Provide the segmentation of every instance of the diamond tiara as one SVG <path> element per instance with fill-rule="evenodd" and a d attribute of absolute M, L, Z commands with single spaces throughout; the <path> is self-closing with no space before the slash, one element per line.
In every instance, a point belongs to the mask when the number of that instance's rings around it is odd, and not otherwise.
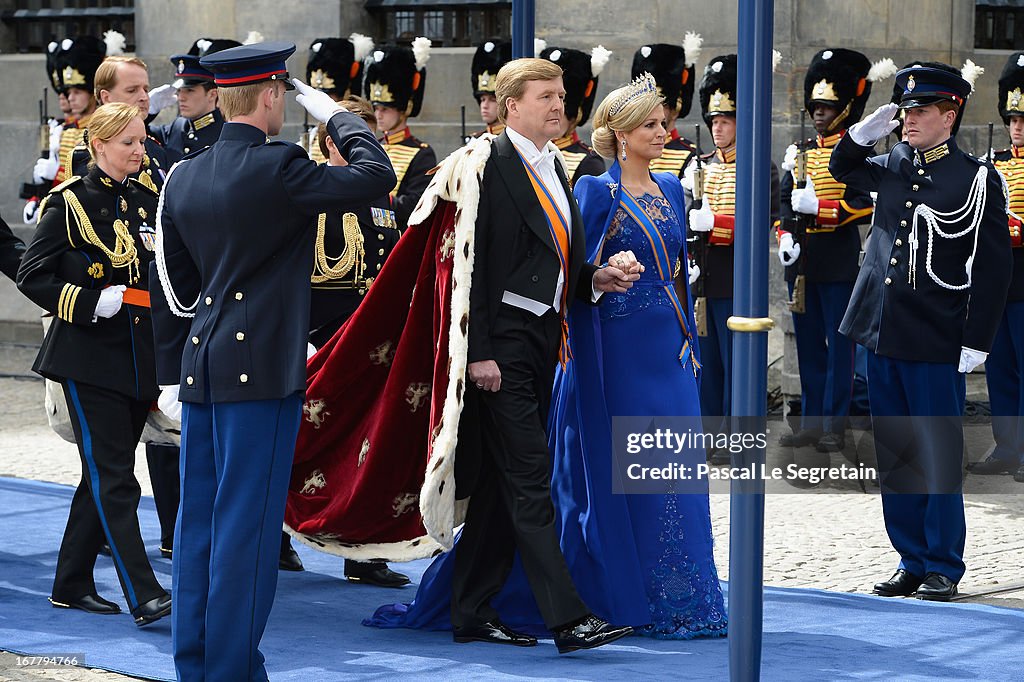
<path fill-rule="evenodd" d="M 655 78 L 649 73 L 644 72 L 623 89 L 623 92 L 618 95 L 609 108 L 609 116 L 614 116 L 623 110 L 629 103 L 638 98 L 651 93 L 657 94 L 658 90 Z"/>

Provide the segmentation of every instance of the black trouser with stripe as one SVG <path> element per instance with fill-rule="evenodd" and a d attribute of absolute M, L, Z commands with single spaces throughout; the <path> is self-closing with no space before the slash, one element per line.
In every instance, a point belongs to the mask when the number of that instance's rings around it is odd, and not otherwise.
<path fill-rule="evenodd" d="M 69 380 L 61 380 L 83 465 L 83 476 L 73 498 L 68 521 L 61 545 L 52 594 L 54 601 L 67 602 L 95 592 L 93 569 L 98 551 L 104 542 L 109 545 L 117 574 L 130 610 L 166 593 L 157 581 L 145 552 L 137 515 L 141 491 L 134 474 L 135 452 L 152 401 L 140 401 L 113 390 Z"/>
<path fill-rule="evenodd" d="M 180 478 L 179 465 L 180 451 L 177 446 L 168 444 L 146 443 L 146 455 L 155 504 L 161 531 L 160 549 L 172 550 L 175 525 L 180 498 Z"/>

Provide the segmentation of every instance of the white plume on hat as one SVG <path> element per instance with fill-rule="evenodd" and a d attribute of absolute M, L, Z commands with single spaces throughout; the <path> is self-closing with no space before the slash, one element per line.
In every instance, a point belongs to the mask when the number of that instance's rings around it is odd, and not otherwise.
<path fill-rule="evenodd" d="M 47 51 L 51 53 L 54 53 L 59 48 L 59 44 L 55 41 L 51 41 L 48 45 L 47 47 Z"/>
<path fill-rule="evenodd" d="M 205 39 L 200 39 L 196 41 L 196 45 L 199 50 L 201 55 L 204 55 L 208 49 L 212 46 L 212 41 Z"/>
<path fill-rule="evenodd" d="M 886 57 L 872 64 L 867 75 L 867 80 L 873 83 L 888 79 L 897 73 L 898 69 L 894 61 L 890 58 Z"/>
<path fill-rule="evenodd" d="M 65 38 L 61 43 L 61 48 L 64 50 L 68 50 L 73 46 L 74 42 L 71 38 Z"/>
<path fill-rule="evenodd" d="M 592 77 L 598 77 L 609 61 L 612 51 L 608 50 L 601 45 L 593 47 L 591 54 L 591 69 Z"/>
<path fill-rule="evenodd" d="M 243 42 L 244 45 L 250 45 L 264 42 L 264 37 L 259 31 L 251 30 Z"/>
<path fill-rule="evenodd" d="M 353 45 L 354 49 L 354 61 L 362 62 L 374 50 L 374 43 L 373 39 L 365 35 L 354 32 L 348 38 Z"/>
<path fill-rule="evenodd" d="M 413 40 L 412 45 L 412 49 L 415 59 L 415 68 L 418 70 L 424 68 L 430 57 L 430 52 L 432 43 L 430 39 L 422 36 Z"/>
<path fill-rule="evenodd" d="M 775 73 L 782 59 L 782 52 L 773 49 L 772 54 L 772 72 Z"/>
<path fill-rule="evenodd" d="M 540 55 L 547 47 L 547 43 L 544 39 L 536 38 L 534 40 L 534 57 L 540 57 Z"/>
<path fill-rule="evenodd" d="M 961 72 L 962 77 L 970 84 L 972 93 L 973 93 L 976 80 L 985 72 L 984 68 L 976 64 L 968 58 L 963 65 Z"/>
<path fill-rule="evenodd" d="M 109 30 L 103 33 L 103 40 L 106 46 L 106 56 L 116 56 L 124 54 L 126 43 L 126 39 L 124 35 L 119 32 L 113 30 Z"/>
<path fill-rule="evenodd" d="M 682 46 L 684 50 L 684 66 L 687 68 L 694 66 L 700 55 L 703 41 L 702 36 L 695 32 L 690 31 L 685 34 Z"/>

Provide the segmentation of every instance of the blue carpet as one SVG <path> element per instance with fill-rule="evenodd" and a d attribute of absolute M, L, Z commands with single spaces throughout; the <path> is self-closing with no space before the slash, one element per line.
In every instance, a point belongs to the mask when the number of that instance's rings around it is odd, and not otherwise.
<path fill-rule="evenodd" d="M 431 679 L 458 680 L 468 679 L 528 680 L 728 679 L 726 640 L 671 642 L 634 638 L 598 650 L 559 657 L 550 642 L 529 650 L 475 644 L 455 645 L 447 633 L 364 628 L 359 622 L 383 602 L 412 599 L 415 589 L 389 590 L 349 584 L 341 580 L 342 560 L 299 547 L 307 572 L 281 574 L 277 599 L 262 646 L 271 680 Z M 1021 679 L 1018 661 L 1024 611 L 965 604 L 939 604 L 819 591 L 767 588 L 764 627 L 763 680 L 976 680 Z M 100 616 L 49 607 L 48 601 L 57 552 L 73 490 L 69 487 L 0 477 L 0 650 L 34 654 L 84 654 L 86 665 L 158 680 L 173 679 L 169 618 L 139 630 L 128 616 Z M 124 604 L 109 557 L 99 557 L 95 578 L 101 595 Z M 139 513 L 148 548 L 156 546 L 159 531 L 151 498 L 144 500 Z M 170 564 L 153 550 L 152 562 L 161 582 L 169 588 Z M 427 565 L 422 561 L 401 566 L 417 580 Z"/>

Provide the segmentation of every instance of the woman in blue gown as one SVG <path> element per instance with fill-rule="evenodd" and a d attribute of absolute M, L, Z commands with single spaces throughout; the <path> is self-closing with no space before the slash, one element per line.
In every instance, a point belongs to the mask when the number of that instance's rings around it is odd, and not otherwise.
<path fill-rule="evenodd" d="M 599 264 L 603 252 L 632 251 L 645 268 L 640 280 L 624 294 L 606 294 L 598 306 L 572 305 L 569 318 L 572 359 L 556 378 L 549 424 L 549 441 L 553 454 L 552 492 L 560 523 L 560 544 L 581 597 L 594 613 L 610 622 L 633 625 L 639 634 L 672 640 L 726 635 L 727 619 L 715 564 L 706 481 L 689 483 L 662 494 L 613 494 L 623 484 L 612 453 L 612 417 L 641 416 L 652 423 L 669 416 L 676 431 L 684 424 L 699 430 L 699 362 L 686 269 L 678 285 L 686 297 L 680 302 L 675 281 L 684 257 L 685 211 L 682 189 L 674 174 L 649 172 L 649 161 L 661 155 L 666 137 L 663 110 L 653 78 L 647 75 L 611 93 L 597 109 L 593 139 L 596 151 L 616 160 L 602 177 L 581 177 L 574 190 L 585 223 L 588 257 Z M 448 630 L 454 552 L 439 556 L 425 572 L 413 603 L 384 605 L 364 625 Z M 493 602 L 504 623 L 516 630 L 542 634 L 544 627 L 523 572 L 517 563 L 505 586 Z M 672 460 L 692 468 L 705 459 L 704 449 L 696 448 L 673 454 Z"/>

